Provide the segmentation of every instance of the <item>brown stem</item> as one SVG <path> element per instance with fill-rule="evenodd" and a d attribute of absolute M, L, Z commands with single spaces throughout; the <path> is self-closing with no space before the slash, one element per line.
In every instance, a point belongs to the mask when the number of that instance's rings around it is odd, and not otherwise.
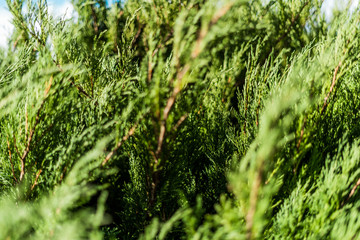
<path fill-rule="evenodd" d="M 102 163 L 102 166 L 104 166 L 111 158 L 117 151 L 128 138 L 133 135 L 137 126 L 137 124 L 135 124 L 121 140 L 115 147 L 105 158 Z"/>
<path fill-rule="evenodd" d="M 42 171 L 42 169 L 40 169 L 37 174 L 35 178 L 34 184 L 32 185 L 31 190 L 32 191 L 38 183 L 37 182 L 40 175 Z"/>
<path fill-rule="evenodd" d="M 349 195 L 348 194 L 348 198 L 342 203 L 341 207 L 343 207 L 354 194 L 356 190 L 360 185 L 360 177 L 357 182 L 353 188 L 352 189 Z"/>
<path fill-rule="evenodd" d="M 329 91 L 326 97 L 325 97 L 323 106 L 321 110 L 321 113 L 320 114 L 322 115 L 326 109 L 328 104 L 328 100 L 332 91 L 333 91 L 335 85 L 337 80 L 337 74 L 339 69 L 341 65 L 341 60 L 335 69 L 333 76 L 332 83 Z"/>
<path fill-rule="evenodd" d="M 21 163 L 21 170 L 20 174 L 19 181 L 23 181 L 22 180 L 25 174 L 25 171 L 26 159 L 30 151 L 30 149 L 34 136 L 36 129 L 40 121 L 41 121 L 40 116 L 41 111 L 44 105 L 51 87 L 53 78 L 51 75 L 48 86 L 47 85 L 44 94 L 44 98 L 38 110 L 35 118 L 35 122 L 33 127 L 30 131 L 29 137 L 28 137 L 26 146 L 22 155 L 20 159 Z"/>
<path fill-rule="evenodd" d="M 148 66 L 148 82 L 151 82 L 152 76 L 152 72 L 153 68 L 152 70 L 152 64 L 150 60 L 149 59 Z"/>

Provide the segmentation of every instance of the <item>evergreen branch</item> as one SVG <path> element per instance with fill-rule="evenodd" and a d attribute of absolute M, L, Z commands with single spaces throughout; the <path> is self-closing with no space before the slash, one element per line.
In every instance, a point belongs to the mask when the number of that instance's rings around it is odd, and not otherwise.
<path fill-rule="evenodd" d="M 299 18 L 302 12 L 305 8 L 310 2 L 310 0 L 307 0 L 304 4 L 300 9 L 298 13 L 295 17 L 293 17 L 290 24 L 288 28 L 285 32 L 284 34 L 279 37 L 278 38 L 275 42 L 274 46 L 275 46 L 289 34 L 292 29 Z"/>
<path fill-rule="evenodd" d="M 190 69 L 190 64 L 186 64 L 177 74 L 177 83 L 173 90 L 172 94 L 167 101 L 166 105 L 163 111 L 162 119 L 160 123 L 160 131 L 158 139 L 157 149 L 154 155 L 154 162 L 152 175 L 151 192 L 151 198 L 149 202 L 150 208 L 154 205 L 156 198 L 156 192 L 157 186 L 160 181 L 159 171 L 158 167 L 159 163 L 158 159 L 159 159 L 162 152 L 164 142 L 166 133 L 166 123 L 170 112 L 173 106 L 178 95 L 181 91 L 181 87 L 183 78 Z M 201 30 L 199 35 L 195 43 L 195 47 L 190 55 L 193 60 L 199 56 L 202 51 L 201 45 L 207 35 L 209 30 L 212 26 L 218 22 L 218 20 L 228 12 L 233 4 L 234 3 L 229 3 L 224 6 L 217 11 L 213 16 L 208 27 Z"/>
<path fill-rule="evenodd" d="M 34 125 L 30 131 L 29 138 L 28 138 L 26 146 L 20 160 L 21 162 L 21 170 L 20 174 L 19 181 L 23 181 L 22 180 L 25 174 L 25 169 L 26 159 L 31 150 L 31 146 L 36 129 L 41 120 L 40 118 L 40 114 L 47 98 L 52 84 L 53 76 L 51 76 L 48 86 L 47 85 L 44 94 L 44 98 L 36 114 L 35 121 Z"/>
<path fill-rule="evenodd" d="M 341 60 L 335 69 L 334 72 L 331 86 L 329 91 L 327 95 L 324 100 L 324 103 L 321 110 L 320 114 L 322 115 L 326 109 L 328 104 L 328 100 L 332 91 L 333 91 L 335 85 L 337 80 L 337 74 L 339 69 L 341 65 Z"/>
<path fill-rule="evenodd" d="M 42 134 L 37 140 L 34 144 L 33 146 L 35 146 L 42 140 L 46 133 L 47 133 L 51 130 L 54 125 L 55 124 L 50 124 L 49 126 Z"/>
<path fill-rule="evenodd" d="M 208 33 L 208 32 L 211 27 L 212 26 L 217 23 L 219 19 L 223 16 L 230 10 L 234 3 L 232 2 L 229 3 L 221 7 L 213 16 L 208 27 L 203 27 L 200 32 L 198 39 L 196 40 L 195 47 L 192 52 L 191 55 L 193 59 L 197 58 L 200 53 L 202 52 L 202 48 L 201 46 L 203 41 Z"/>
<path fill-rule="evenodd" d="M 163 44 L 164 43 L 165 45 L 166 43 L 173 35 L 174 30 L 172 28 L 171 30 L 163 41 L 163 42 L 162 44 L 161 42 L 154 51 L 153 50 L 152 56 L 155 56 L 158 51 L 163 47 Z"/>
<path fill-rule="evenodd" d="M 40 169 L 36 175 L 35 180 L 32 186 L 31 187 L 31 192 L 33 190 L 38 183 L 37 182 L 40 175 L 42 171 L 42 169 Z"/>
<path fill-rule="evenodd" d="M 280 36 L 276 39 L 274 44 L 273 45 L 273 46 L 266 55 L 265 59 L 267 59 L 273 50 L 275 46 L 287 36 L 291 31 L 295 25 L 295 24 L 300 17 L 300 16 L 302 12 L 305 8 L 310 2 L 310 0 L 307 0 L 300 9 L 298 13 L 294 18 L 293 16 L 290 24 L 287 30 Z M 324 0 L 322 0 L 323 3 Z"/>
<path fill-rule="evenodd" d="M 28 141 L 23 153 L 20 160 L 21 161 L 21 165 L 20 180 L 21 182 L 25 174 L 25 167 L 26 159 L 30 151 L 30 148 L 36 128 L 38 125 L 40 121 L 40 113 L 42 109 L 45 102 L 45 98 L 37 112 L 35 120 L 35 123 L 33 127 L 30 131 L 30 133 Z"/>
<path fill-rule="evenodd" d="M 190 114 L 186 113 L 184 115 L 180 117 L 180 118 L 174 126 L 173 125 L 172 131 L 175 132 L 179 127 L 186 119 L 189 115 Z"/>
<path fill-rule="evenodd" d="M 357 182 L 353 188 L 352 189 L 348 196 L 348 198 L 342 203 L 341 207 L 343 207 L 349 200 L 354 194 L 356 190 L 360 185 L 360 177 Z"/>
<path fill-rule="evenodd" d="M 128 132 L 115 147 L 110 153 L 106 156 L 101 165 L 104 166 L 118 150 L 127 139 L 133 135 L 137 126 L 137 124 L 136 124 L 131 128 L 130 128 Z"/>
<path fill-rule="evenodd" d="M 73 86 L 77 88 L 79 92 L 86 96 L 87 98 L 92 99 L 92 98 L 81 86 L 76 84 L 69 78 L 68 80 L 71 84 Z M 36 40 L 42 47 L 46 47 L 46 43 L 42 40 L 35 34 L 31 31 L 28 32 L 36 39 Z M 52 60 L 58 68 L 60 72 L 62 72 L 64 71 L 62 67 L 59 62 L 54 59 L 52 59 Z M 25 27 L 27 26 L 22 26 Z"/>

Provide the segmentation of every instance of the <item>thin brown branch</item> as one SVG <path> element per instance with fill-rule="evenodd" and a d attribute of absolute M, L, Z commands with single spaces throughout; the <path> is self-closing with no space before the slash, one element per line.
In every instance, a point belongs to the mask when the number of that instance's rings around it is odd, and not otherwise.
<path fill-rule="evenodd" d="M 12 174 L 15 181 L 15 182 L 19 182 L 18 181 L 15 174 L 14 167 L 12 160 L 12 156 L 10 147 L 10 143 L 8 139 L 8 136 L 7 138 L 7 142 L 9 154 L 9 159 L 11 166 Z"/>
<path fill-rule="evenodd" d="M 21 182 L 25 174 L 25 171 L 26 159 L 30 151 L 30 149 L 34 136 L 36 129 L 41 120 L 40 115 L 46 100 L 47 100 L 48 94 L 50 90 L 52 84 L 53 76 L 51 76 L 51 77 L 48 84 L 47 85 L 44 92 L 44 98 L 36 114 L 35 121 L 35 122 L 31 130 L 30 131 L 29 137 L 28 137 L 26 146 L 22 155 L 20 159 L 21 163 L 21 170 L 19 179 Z"/>
<path fill-rule="evenodd" d="M 156 198 L 156 192 L 157 186 L 160 181 L 160 175 L 158 166 L 161 163 L 157 160 L 159 159 L 163 149 L 163 145 L 165 140 L 165 136 L 167 132 L 166 127 L 166 123 L 173 106 L 178 95 L 181 91 L 182 83 L 183 78 L 190 69 L 190 64 L 186 64 L 181 70 L 177 72 L 176 78 L 177 82 L 170 97 L 168 99 L 165 107 L 163 111 L 162 118 L 160 121 L 160 132 L 158 138 L 158 142 L 154 157 L 154 163 L 152 167 L 151 195 L 149 203 L 150 209 L 154 205 Z M 198 57 L 202 51 L 201 45 L 209 30 L 211 26 L 215 24 L 220 18 L 226 14 L 233 4 L 231 3 L 226 5 L 221 8 L 214 14 L 210 23 L 208 27 L 201 30 L 198 39 L 196 40 L 195 47 L 191 54 L 192 60 Z M 178 124 L 180 125 L 183 120 Z"/>
<path fill-rule="evenodd" d="M 323 106 L 321 110 L 321 115 L 323 114 L 326 109 L 328 104 L 328 100 L 332 91 L 333 91 L 335 85 L 337 80 L 337 74 L 339 69 L 341 65 L 341 60 L 335 69 L 333 76 L 332 83 L 329 91 L 326 97 L 325 97 Z"/>
<path fill-rule="evenodd" d="M 348 198 L 342 203 L 341 207 L 343 207 L 349 200 L 354 194 L 356 190 L 360 185 L 360 177 L 357 182 L 353 188 L 352 189 L 349 195 L 348 194 Z"/>
<path fill-rule="evenodd" d="M 186 119 L 189 115 L 187 112 L 186 114 L 185 114 L 182 116 L 181 117 L 173 127 L 172 130 L 173 131 L 175 132 L 179 127 Z"/>
<path fill-rule="evenodd" d="M 38 179 L 42 171 L 42 169 L 40 169 L 36 175 L 35 180 L 31 188 L 31 192 L 33 190 L 38 183 Z"/>
<path fill-rule="evenodd" d="M 170 39 L 173 34 L 173 33 L 174 32 L 172 28 L 171 30 L 163 41 L 164 44 L 166 44 L 166 42 Z M 159 44 L 157 48 L 156 48 L 152 54 L 152 56 L 155 56 L 158 51 L 163 47 L 163 46 L 162 42 L 161 44 Z"/>
<path fill-rule="evenodd" d="M 148 82 L 151 82 L 152 76 L 152 69 L 153 71 L 152 67 L 152 63 L 149 59 L 148 66 Z"/>
<path fill-rule="evenodd" d="M 129 50 L 131 47 L 135 47 L 134 46 L 137 41 L 137 40 L 139 37 L 142 31 L 142 25 L 141 25 L 139 16 L 137 16 L 138 24 L 139 22 L 138 29 L 138 30 L 134 38 L 129 46 Z"/>
<path fill-rule="evenodd" d="M 128 138 L 133 135 L 137 126 L 137 124 L 135 124 L 121 140 L 115 147 L 105 158 L 102 163 L 102 166 L 104 166 L 111 158 L 117 151 Z"/>

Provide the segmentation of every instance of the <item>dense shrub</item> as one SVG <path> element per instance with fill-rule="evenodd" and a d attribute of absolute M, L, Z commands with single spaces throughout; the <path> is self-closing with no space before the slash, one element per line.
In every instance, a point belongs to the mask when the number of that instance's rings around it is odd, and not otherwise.
<path fill-rule="evenodd" d="M 155 0 L 150 1 L 128 0 L 109 5 L 103 0 L 92 1 L 72 0 L 75 11 L 72 19 L 54 18 L 48 12 L 46 1 L 7 0 L 15 28 L 7 48 L 0 51 L 0 188 L 0 239 L 290 239 L 356 239 L 360 228 L 359 213 L 360 158 L 359 95 L 359 9 L 337 11 L 327 21 L 321 11 L 322 0 L 271 1 L 255 0 L 185 0 L 177 1 Z"/>

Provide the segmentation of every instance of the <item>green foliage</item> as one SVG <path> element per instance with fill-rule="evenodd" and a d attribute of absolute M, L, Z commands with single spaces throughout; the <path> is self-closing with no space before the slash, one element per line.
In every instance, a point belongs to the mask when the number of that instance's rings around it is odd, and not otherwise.
<path fill-rule="evenodd" d="M 360 228 L 358 221 L 360 173 L 359 169 L 359 90 L 359 9 L 336 12 L 331 20 L 326 21 L 321 11 L 322 0 L 271 1 L 253 0 L 122 1 L 109 5 L 104 1 L 72 0 L 75 11 L 73 19 L 55 18 L 48 13 L 46 1 L 7 0 L 15 28 L 7 48 L 0 53 L 0 204 L 0 239 L 298 239 L 355 239 Z"/>

